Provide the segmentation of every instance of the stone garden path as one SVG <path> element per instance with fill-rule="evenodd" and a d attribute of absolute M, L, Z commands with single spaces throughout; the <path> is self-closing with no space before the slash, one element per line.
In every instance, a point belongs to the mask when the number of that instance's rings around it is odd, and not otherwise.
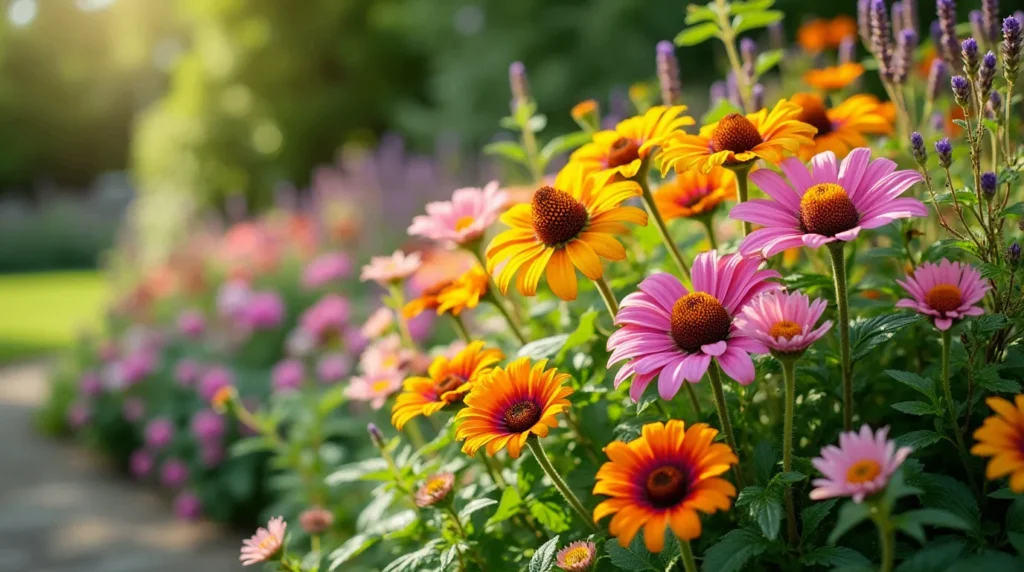
<path fill-rule="evenodd" d="M 144 487 L 131 482 L 104 465 L 103 461 L 70 443 L 57 442 L 38 435 L 31 425 L 32 410 L 47 396 L 46 362 L 0 368 L 0 572 L 236 572 L 244 569 L 238 563 L 239 533 L 229 532 L 209 523 L 185 523 L 175 519 L 167 502 Z"/>

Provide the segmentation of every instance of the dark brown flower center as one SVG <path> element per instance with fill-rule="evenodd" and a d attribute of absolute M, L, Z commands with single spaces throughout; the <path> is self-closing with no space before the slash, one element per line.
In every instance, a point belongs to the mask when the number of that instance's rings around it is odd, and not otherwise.
<path fill-rule="evenodd" d="M 577 237 L 587 224 L 588 214 L 585 206 L 567 193 L 551 187 L 545 186 L 536 191 L 532 200 L 532 220 L 536 234 L 541 241 L 550 246 L 561 245 Z"/>
<path fill-rule="evenodd" d="M 678 299 L 673 306 L 671 317 L 671 336 L 680 348 L 687 352 L 696 353 L 703 345 L 716 343 L 727 338 L 732 321 L 727 311 L 716 298 L 704 292 L 693 292 Z"/>
<path fill-rule="evenodd" d="M 788 320 L 782 320 L 773 325 L 768 332 L 772 338 L 783 338 L 788 340 L 801 333 L 802 329 L 798 324 Z"/>
<path fill-rule="evenodd" d="M 524 400 L 507 409 L 503 418 L 506 426 L 509 431 L 519 433 L 527 431 L 537 423 L 541 417 L 541 410 L 539 406 L 531 400 Z"/>
<path fill-rule="evenodd" d="M 741 153 L 749 151 L 763 142 L 763 138 L 750 120 L 738 113 L 731 113 L 720 120 L 711 135 L 711 147 L 714 152 L 729 151 L 736 153 Z"/>
<path fill-rule="evenodd" d="M 639 159 L 639 146 L 635 141 L 625 138 L 620 138 L 609 148 L 608 165 L 609 169 L 629 164 L 633 161 Z"/>
<path fill-rule="evenodd" d="M 802 227 L 805 232 L 832 237 L 839 233 L 849 230 L 856 226 L 859 221 L 859 214 L 847 193 L 840 185 L 832 183 L 823 183 L 814 186 L 806 191 L 801 200 L 801 217 Z"/>
<path fill-rule="evenodd" d="M 460 376 L 451 373 L 447 375 L 440 381 L 436 385 L 436 391 L 439 396 L 459 388 L 466 380 Z"/>
<path fill-rule="evenodd" d="M 926 303 L 933 309 L 942 313 L 953 311 L 960 307 L 962 300 L 962 293 L 958 286 L 951 284 L 937 284 L 928 291 L 925 297 Z"/>
<path fill-rule="evenodd" d="M 645 484 L 645 491 L 649 502 L 657 508 L 668 508 L 676 505 L 686 497 L 689 488 L 686 477 L 682 471 L 675 466 L 667 465 L 654 469 L 647 477 Z"/>
<path fill-rule="evenodd" d="M 827 110 L 823 102 L 817 97 L 809 96 L 800 99 L 799 103 L 804 107 L 799 117 L 799 121 L 809 124 L 817 128 L 816 138 L 832 132 L 834 128 L 832 123 L 827 114 Z"/>

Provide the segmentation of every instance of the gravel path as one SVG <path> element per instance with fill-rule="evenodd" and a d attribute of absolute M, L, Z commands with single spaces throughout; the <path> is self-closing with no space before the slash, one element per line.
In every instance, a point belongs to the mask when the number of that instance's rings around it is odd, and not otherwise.
<path fill-rule="evenodd" d="M 244 569 L 238 564 L 239 533 L 228 532 L 211 523 L 186 523 L 175 519 L 166 501 L 144 487 L 131 482 L 111 470 L 98 458 L 71 443 L 56 442 L 37 435 L 31 425 L 32 410 L 45 399 L 47 364 L 43 362 L 0 368 L 0 572 L 232 572 Z"/>

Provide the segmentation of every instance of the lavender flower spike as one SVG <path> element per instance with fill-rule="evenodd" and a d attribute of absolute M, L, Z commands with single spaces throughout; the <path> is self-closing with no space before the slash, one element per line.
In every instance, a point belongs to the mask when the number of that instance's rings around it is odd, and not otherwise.
<path fill-rule="evenodd" d="M 660 41 L 656 47 L 656 68 L 664 106 L 670 106 L 678 104 L 682 100 L 680 77 L 678 61 L 676 57 L 674 45 L 669 41 Z"/>
<path fill-rule="evenodd" d="M 955 29 L 957 20 L 956 13 L 956 5 L 955 0 L 936 0 L 936 7 L 941 35 L 939 45 L 937 46 L 940 54 L 952 70 L 955 66 L 956 55 L 959 48 L 959 44 Z"/>
<path fill-rule="evenodd" d="M 962 48 L 961 53 L 963 64 L 963 70 L 966 76 L 971 76 L 977 72 L 979 64 L 978 59 L 978 43 L 972 36 L 962 41 Z"/>
<path fill-rule="evenodd" d="M 1015 17 L 1009 17 L 1003 20 L 1003 40 L 1001 48 L 1003 59 L 1003 70 L 1004 76 L 1008 82 L 1013 82 L 1018 75 L 1021 56 L 1022 46 L 1024 43 L 1024 33 L 1022 33 L 1022 22 Z"/>
<path fill-rule="evenodd" d="M 913 30 L 908 28 L 901 31 L 899 35 L 896 49 L 892 61 L 892 82 L 901 86 L 906 80 L 913 62 L 913 54 L 917 44 L 917 33 Z"/>
<path fill-rule="evenodd" d="M 951 87 L 957 104 L 963 107 L 968 105 L 970 93 L 970 83 L 964 76 L 956 75 L 951 78 Z"/>
<path fill-rule="evenodd" d="M 998 16 L 999 12 L 998 0 L 983 0 L 981 10 L 981 23 L 985 41 L 987 46 L 994 46 L 998 40 L 999 28 Z"/>
<path fill-rule="evenodd" d="M 871 22 L 870 18 L 871 6 L 871 0 L 858 0 L 857 7 L 857 26 L 860 38 L 865 47 L 870 51 L 873 51 L 870 30 Z"/>
<path fill-rule="evenodd" d="M 978 72 L 977 88 L 979 101 L 985 101 L 988 97 L 992 87 L 996 71 L 997 61 L 995 54 L 991 51 L 988 51 L 983 58 L 981 66 Z"/>
<path fill-rule="evenodd" d="M 870 20 L 871 26 L 871 48 L 878 62 L 880 77 L 886 82 L 893 82 L 891 28 L 884 0 L 871 0 Z"/>
<path fill-rule="evenodd" d="M 936 58 L 932 62 L 928 77 L 926 97 L 928 101 L 933 102 L 939 97 L 942 84 L 945 83 L 945 79 L 947 72 L 947 67 L 945 63 L 942 59 Z"/>

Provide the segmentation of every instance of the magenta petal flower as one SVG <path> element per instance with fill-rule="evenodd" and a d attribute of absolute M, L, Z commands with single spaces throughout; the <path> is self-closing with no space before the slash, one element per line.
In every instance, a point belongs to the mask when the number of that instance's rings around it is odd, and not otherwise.
<path fill-rule="evenodd" d="M 399 250 L 394 252 L 391 256 L 384 256 L 372 257 L 370 263 L 362 267 L 360 281 L 375 281 L 379 284 L 386 287 L 393 283 L 399 282 L 410 276 L 420 268 L 422 262 L 421 255 L 417 252 L 408 255 Z"/>
<path fill-rule="evenodd" d="M 240 561 L 244 567 L 268 561 L 275 557 L 280 550 L 283 543 L 287 526 L 282 517 L 270 518 L 267 528 L 259 528 L 252 537 L 244 541 L 240 556 Z"/>
<path fill-rule="evenodd" d="M 789 293 L 781 291 L 770 291 L 752 300 L 743 310 L 738 323 L 741 330 L 751 337 L 761 342 L 774 352 L 785 354 L 800 354 L 825 334 L 832 325 L 832 321 L 825 321 L 819 328 L 814 327 L 826 308 L 827 302 L 822 299 L 815 299 L 812 304 L 807 296 L 799 292 Z"/>
<path fill-rule="evenodd" d="M 899 300 L 895 306 L 899 308 L 908 308 L 933 318 L 936 328 L 942 331 L 948 330 L 954 321 L 967 316 L 978 316 L 984 314 L 984 309 L 976 304 L 981 301 L 990 287 L 977 270 L 969 265 L 943 259 L 939 264 L 923 263 L 904 281 L 896 281 L 913 297 Z"/>
<path fill-rule="evenodd" d="M 916 170 L 896 170 L 896 163 L 884 158 L 871 160 L 871 149 L 859 148 L 854 150 L 839 164 L 834 153 L 828 150 L 811 158 L 811 172 L 799 159 L 791 158 L 781 162 L 780 167 L 786 178 L 768 169 L 751 172 L 750 179 L 771 199 L 753 199 L 737 205 L 730 210 L 729 218 L 763 225 L 744 239 L 740 250 L 745 256 L 759 251 L 766 259 L 786 249 L 806 245 L 814 249 L 834 241 L 853 241 L 862 230 L 881 227 L 897 219 L 929 215 L 926 206 L 917 199 L 899 196 L 923 178 Z"/>
<path fill-rule="evenodd" d="M 855 502 L 862 502 L 865 497 L 884 489 L 892 475 L 912 452 L 910 447 L 896 448 L 895 443 L 887 438 L 888 426 L 873 433 L 866 423 L 857 433 L 853 431 L 840 434 L 839 447 L 829 445 L 822 449 L 821 456 L 812 460 L 813 465 L 825 477 L 813 480 L 815 488 L 810 494 L 810 499 L 819 500 L 835 497 L 852 497 Z"/>
<path fill-rule="evenodd" d="M 498 218 L 502 213 L 507 199 L 506 193 L 500 191 L 498 181 L 492 181 L 483 188 L 463 188 L 455 190 L 450 201 L 431 202 L 426 205 L 426 215 L 415 216 L 408 230 L 408 234 L 442 242 L 450 246 L 464 245 L 480 237 Z"/>
<path fill-rule="evenodd" d="M 301 388 L 305 377 L 305 368 L 302 361 L 295 359 L 284 359 L 277 363 L 274 367 L 271 373 L 272 386 L 275 393 L 282 394 L 293 392 Z"/>
<path fill-rule="evenodd" d="M 654 274 L 640 283 L 639 290 L 624 297 L 614 324 L 623 326 L 608 339 L 608 349 L 612 351 L 608 365 L 629 360 L 617 373 L 614 381 L 616 388 L 630 376 L 634 377 L 630 390 L 630 397 L 637 402 L 650 382 L 657 376 L 659 393 L 663 399 L 672 399 L 685 381 L 698 383 L 714 358 L 729 377 L 743 384 L 753 382 L 755 369 L 749 353 L 768 353 L 765 345 L 743 332 L 733 320 L 752 298 L 766 291 L 778 288 L 779 284 L 767 281 L 780 275 L 773 270 L 758 270 L 762 260 L 734 254 L 720 257 L 714 250 L 697 255 L 692 268 L 693 292 L 689 291 L 673 276 L 663 273 Z"/>
<path fill-rule="evenodd" d="M 351 271 L 353 266 L 351 258 L 346 253 L 339 252 L 335 253 L 327 253 L 319 256 L 308 263 L 303 272 L 302 280 L 303 286 L 307 289 L 316 289 L 347 277 Z"/>
<path fill-rule="evenodd" d="M 300 327 L 320 344 L 332 336 L 340 338 L 347 327 L 350 314 L 350 303 L 344 298 L 335 294 L 328 294 L 306 310 L 300 318 Z"/>

